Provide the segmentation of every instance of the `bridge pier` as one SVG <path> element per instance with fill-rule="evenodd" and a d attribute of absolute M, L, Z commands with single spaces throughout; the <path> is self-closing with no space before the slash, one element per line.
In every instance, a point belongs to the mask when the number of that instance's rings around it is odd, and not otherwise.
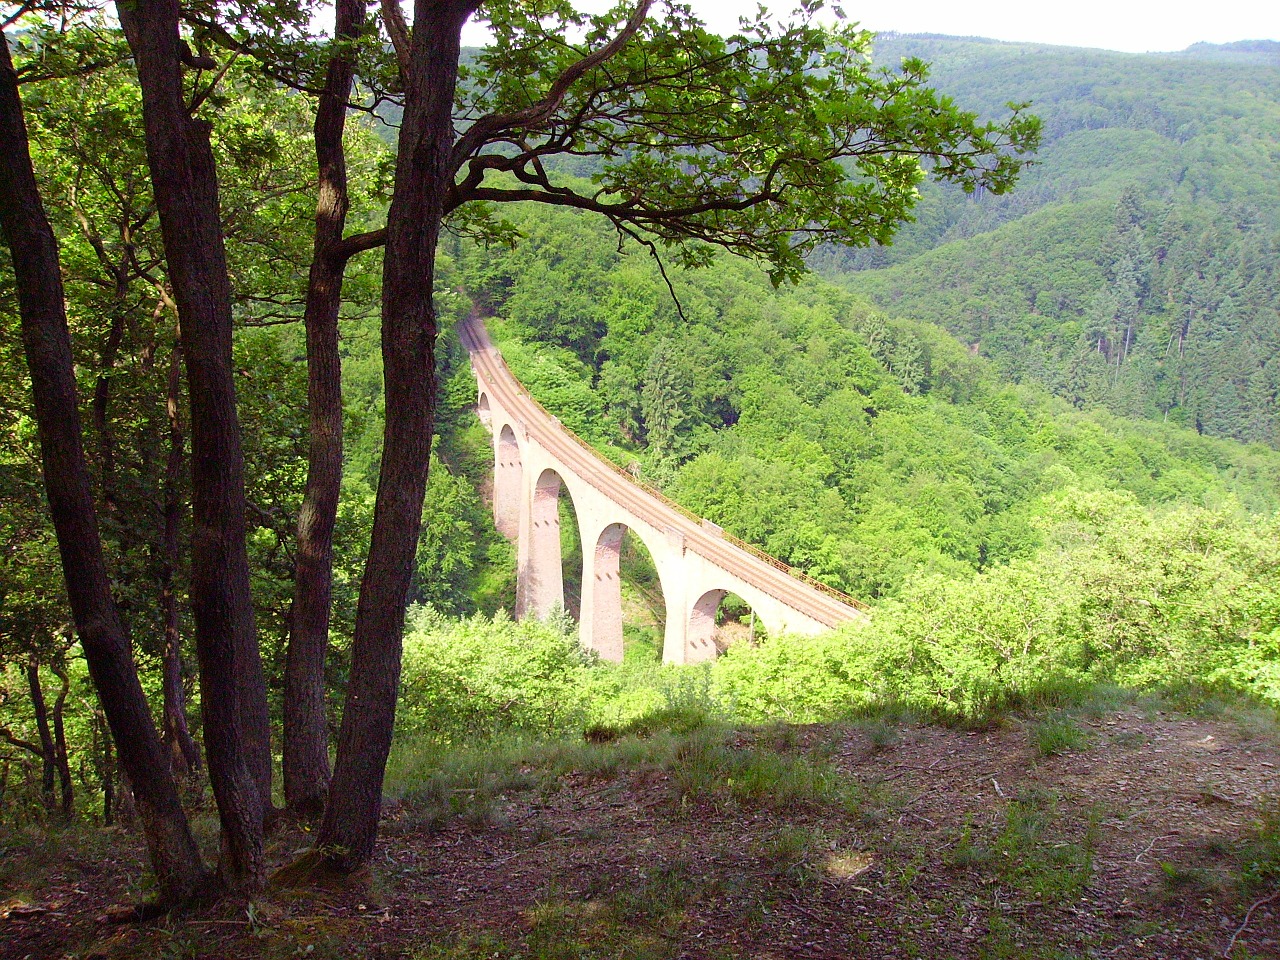
<path fill-rule="evenodd" d="M 518 540 L 517 617 L 531 614 L 541 618 L 549 617 L 557 608 L 564 609 L 563 570 L 559 496 L 562 483 L 560 475 L 548 467 L 536 474 L 530 470 L 531 485 L 522 505 Z"/>
<path fill-rule="evenodd" d="M 603 660 L 621 663 L 623 656 L 623 621 L 621 601 L 620 564 L 621 545 L 627 529 L 622 523 L 610 523 L 592 539 L 582 527 L 584 565 L 582 583 L 582 598 L 580 618 L 580 636 L 583 647 L 596 651 Z"/>
<path fill-rule="evenodd" d="M 493 503 L 496 529 L 509 540 L 516 540 L 520 531 L 520 509 L 525 499 L 523 486 L 524 482 L 522 461 L 515 433 L 510 424 L 503 424 L 500 430 L 494 432 L 494 444 L 495 458 Z"/>

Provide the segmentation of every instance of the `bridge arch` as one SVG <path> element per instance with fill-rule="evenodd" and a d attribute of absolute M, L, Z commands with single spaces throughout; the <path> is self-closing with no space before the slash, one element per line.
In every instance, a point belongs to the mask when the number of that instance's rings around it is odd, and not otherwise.
<path fill-rule="evenodd" d="M 706 591 L 692 604 L 686 631 L 686 662 L 697 662 L 715 658 L 727 640 L 723 639 L 721 626 L 718 622 L 722 605 L 727 597 L 732 596 L 743 603 L 752 614 L 753 624 L 757 614 L 755 605 L 739 594 L 726 588 L 714 588 Z"/>
<path fill-rule="evenodd" d="M 478 397 L 476 412 L 483 426 L 492 431 L 492 412 L 488 394 L 481 390 Z"/>
<path fill-rule="evenodd" d="M 716 614 L 723 599 L 729 592 L 724 589 L 713 589 L 707 591 L 692 605 L 686 635 L 685 662 L 697 662 L 714 659 L 717 653 L 714 641 L 716 626 Z"/>

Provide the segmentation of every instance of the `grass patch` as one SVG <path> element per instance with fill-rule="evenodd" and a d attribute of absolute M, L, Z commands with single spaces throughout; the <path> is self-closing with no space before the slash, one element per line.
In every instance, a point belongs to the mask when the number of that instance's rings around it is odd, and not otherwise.
<path fill-rule="evenodd" d="M 944 862 L 953 867 L 961 869 L 973 869 L 982 867 L 990 863 L 993 853 L 990 845 L 980 842 L 971 817 L 966 817 L 958 839 L 944 855 Z"/>
<path fill-rule="evenodd" d="M 897 743 L 900 738 L 899 728 L 897 724 L 883 718 L 867 718 L 854 723 L 853 727 L 864 735 L 867 739 L 873 752 L 885 751 Z"/>
<path fill-rule="evenodd" d="M 1280 807 L 1266 812 L 1257 822 L 1240 850 L 1239 873 L 1240 884 L 1245 895 L 1253 896 L 1273 888 L 1280 888 Z"/>
<path fill-rule="evenodd" d="M 1030 728 L 1030 742 L 1039 757 L 1058 756 L 1084 748 L 1088 742 L 1088 735 L 1069 718 L 1061 714 L 1054 714 L 1032 724 Z"/>
<path fill-rule="evenodd" d="M 784 824 L 761 844 L 760 856 L 774 876 L 785 876 L 804 880 L 812 875 L 811 858 L 820 840 L 810 829 Z"/>
<path fill-rule="evenodd" d="M 834 776 L 827 766 L 798 755 L 781 754 L 762 746 L 737 747 L 727 744 L 724 731 L 707 728 L 690 733 L 678 747 L 670 772 L 675 789 L 675 799 L 682 805 L 700 802 L 720 804 L 735 802 L 741 805 L 779 810 L 828 802 L 835 799 Z"/>
<path fill-rule="evenodd" d="M 1132 689 L 1109 683 L 1096 683 L 1089 688 L 1087 694 L 1076 706 L 1076 711 L 1085 718 L 1091 720 L 1098 720 L 1135 704 L 1139 699 L 1138 693 Z"/>
<path fill-rule="evenodd" d="M 1080 895 L 1090 879 L 1102 815 L 1099 808 L 1090 808 L 1084 822 L 1082 835 L 1077 837 L 1059 836 L 1052 829 L 1058 816 L 1056 799 L 1045 795 L 1030 794 L 1009 803 L 1005 812 L 1005 822 L 993 844 L 993 861 L 1001 878 L 1034 899 L 1045 901 L 1067 901 Z"/>
<path fill-rule="evenodd" d="M 1165 887 L 1171 893 L 1182 895 L 1187 893 L 1214 891 L 1216 887 L 1210 872 L 1203 868 L 1161 861 L 1159 865 Z"/>
<path fill-rule="evenodd" d="M 840 785 L 839 802 L 845 813 L 854 817 L 861 826 L 868 828 L 878 827 L 897 817 L 907 804 L 903 796 L 882 781 L 869 780 L 848 781 Z"/>
<path fill-rule="evenodd" d="M 628 737 L 647 738 L 663 732 L 685 735 L 711 726 L 716 722 L 707 707 L 698 703 L 681 703 L 677 702 L 653 709 L 621 724 L 608 724 L 600 723 L 589 725 L 584 731 L 584 737 L 588 742 L 604 743 L 616 741 Z"/>
<path fill-rule="evenodd" d="M 689 905 L 715 895 L 715 881 L 709 883 L 686 861 L 658 864 L 625 882 L 614 881 L 612 890 L 598 890 L 584 897 L 556 890 L 527 912 L 528 932 L 518 940 L 505 939 L 486 932 L 456 934 L 448 943 L 428 945 L 414 954 L 422 960 L 491 960 L 496 957 L 526 960 L 664 960 L 681 954 L 681 946 L 676 934 L 686 921 Z"/>
<path fill-rule="evenodd" d="M 696 705 L 674 704 L 643 715 L 620 726 L 589 727 L 582 738 L 530 739 L 518 734 L 497 735 L 483 742 L 464 746 L 422 740 L 393 750 L 384 792 L 403 807 L 414 825 L 438 829 L 456 817 L 478 826 L 500 824 L 503 805 L 512 794 L 533 792 L 547 794 L 560 790 L 565 776 L 607 779 L 629 771 L 660 770 L 668 773 L 677 805 L 706 803 L 778 810 L 839 800 L 834 773 L 825 762 L 812 760 L 799 751 L 800 741 L 794 730 L 778 727 L 759 731 L 744 744 L 731 743 L 731 730 Z"/>
<path fill-rule="evenodd" d="M 1003 822 L 993 834 L 986 836 L 970 817 L 966 819 L 956 840 L 944 854 L 943 861 L 953 868 L 976 871 L 1020 891 L 1031 899 L 1042 902 L 1067 902 L 1080 895 L 1090 879 L 1102 815 L 1100 809 L 1092 807 L 1087 810 L 1081 834 L 1075 837 L 1061 833 L 1056 799 L 1049 794 L 1029 793 L 1007 803 Z"/>

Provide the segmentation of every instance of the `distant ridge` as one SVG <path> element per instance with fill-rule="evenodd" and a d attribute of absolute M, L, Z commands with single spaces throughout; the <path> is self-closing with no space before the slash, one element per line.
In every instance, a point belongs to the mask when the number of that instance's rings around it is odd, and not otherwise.
<path fill-rule="evenodd" d="M 1230 60 L 1234 62 L 1252 62 L 1270 65 L 1280 65 L 1280 42 L 1272 40 L 1241 40 L 1224 44 L 1198 43 L 1192 45 L 1177 55 L 1191 58 L 1209 60 Z"/>
<path fill-rule="evenodd" d="M 932 64 L 931 80 L 966 109 L 997 118 L 1005 102 L 1028 102 L 1044 122 L 1044 141 L 1036 161 L 1010 196 L 968 196 L 929 184 L 923 188 L 916 221 L 899 232 L 893 247 L 823 251 L 812 264 L 893 314 L 937 322 L 996 362 L 1009 379 L 1035 381 L 1080 406 L 1103 405 L 1119 415 L 1182 423 L 1201 432 L 1280 448 L 1280 318 L 1280 173 L 1274 150 L 1280 131 L 1280 42 L 1269 40 L 1195 44 L 1183 51 L 1142 54 L 954 39 L 897 36 L 883 38 L 875 52 L 884 65 L 914 55 Z"/>
<path fill-rule="evenodd" d="M 927 32 L 878 31 L 876 43 L 893 42 L 956 42 L 1040 51 L 1087 51 L 1139 57 L 1174 57 L 1205 60 L 1228 60 L 1234 63 L 1251 62 L 1270 65 L 1280 65 L 1280 41 L 1261 39 L 1236 41 L 1220 44 L 1198 42 L 1180 51 L 1119 51 L 1108 48 L 1025 40 L 1021 41 L 1003 40 L 976 35 L 957 35 Z"/>

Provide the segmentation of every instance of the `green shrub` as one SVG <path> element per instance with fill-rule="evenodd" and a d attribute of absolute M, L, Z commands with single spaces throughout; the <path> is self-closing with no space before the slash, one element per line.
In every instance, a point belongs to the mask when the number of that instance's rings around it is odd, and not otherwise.
<path fill-rule="evenodd" d="M 1127 495 L 1067 488 L 1045 499 L 1037 522 L 1047 530 L 1046 544 L 1034 556 L 969 577 L 925 576 L 903 587 L 898 599 L 880 605 L 870 624 L 846 626 L 826 636 L 775 638 L 755 647 L 732 648 L 716 665 L 712 679 L 718 696 L 736 717 L 752 722 L 776 719 L 810 723 L 852 715 L 874 707 L 899 706 L 948 722 L 981 723 L 1012 709 L 1074 706 L 1089 701 L 1093 690 L 1115 684 L 1140 689 L 1195 683 L 1208 689 L 1234 688 L 1280 707 L 1280 524 L 1245 516 L 1229 506 L 1219 510 L 1181 508 L 1155 517 Z"/>
<path fill-rule="evenodd" d="M 443 740 L 484 737 L 506 729 L 548 733 L 576 728 L 585 721 L 600 672 L 594 669 L 594 657 L 580 648 L 567 622 L 514 621 L 500 613 L 491 620 L 482 616 L 453 622 L 426 606 L 411 609 L 406 630 L 398 722 L 401 735 L 426 735 Z"/>
<path fill-rule="evenodd" d="M 579 650 L 571 621 L 516 623 L 502 615 L 452 623 L 427 607 L 413 610 L 406 642 L 401 730 L 446 739 L 483 737 L 507 729 L 550 734 L 584 730 L 601 742 L 660 729 L 685 734 L 711 721 L 812 723 L 852 718 L 892 709 L 955 724 L 980 725 L 1009 710 L 1077 707 L 1103 688 L 1156 689 L 1189 685 L 1220 692 L 1235 690 L 1280 706 L 1280 526 L 1235 511 L 1180 508 L 1156 517 L 1127 495 L 1066 488 L 1057 490 L 1041 502 L 1035 521 L 1046 531 L 1044 544 L 1035 555 L 967 577 L 922 576 L 877 609 L 871 623 L 852 624 L 816 637 L 783 636 L 735 646 L 713 664 L 685 668 L 636 661 L 610 666 Z M 1044 755 L 1072 748 L 1061 730 L 1045 731 Z"/>

